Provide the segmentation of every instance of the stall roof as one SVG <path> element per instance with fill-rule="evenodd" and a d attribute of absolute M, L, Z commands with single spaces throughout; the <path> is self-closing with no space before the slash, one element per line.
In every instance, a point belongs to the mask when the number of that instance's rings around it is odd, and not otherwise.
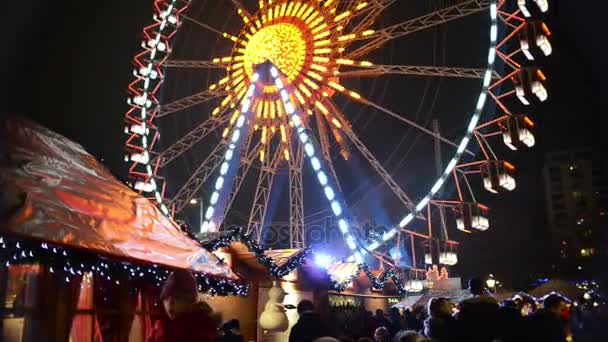
<path fill-rule="evenodd" d="M 12 117 L 0 121 L 0 186 L 3 190 L 0 196 L 0 230 L 18 237 L 62 245 L 127 261 L 140 262 L 176 268 L 190 269 L 211 276 L 236 280 L 240 278 L 213 255 L 183 233 L 175 222 L 161 213 L 153 203 L 136 193 L 119 181 L 79 144 L 23 118 Z"/>
<path fill-rule="evenodd" d="M 557 279 L 553 279 L 529 291 L 529 294 L 535 297 L 539 298 L 554 292 L 562 295 L 572 300 L 574 300 L 584 294 L 585 290 L 580 289 L 573 284 L 563 280 Z"/>

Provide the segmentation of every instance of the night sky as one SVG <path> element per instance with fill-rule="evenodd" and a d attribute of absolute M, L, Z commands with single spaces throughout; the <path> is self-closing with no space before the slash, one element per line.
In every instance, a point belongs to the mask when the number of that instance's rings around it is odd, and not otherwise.
<path fill-rule="evenodd" d="M 87 2 L 67 0 L 63 1 L 21 0 L 11 2 L 3 20 L 5 38 L 0 54 L 0 113 L 15 113 L 26 116 L 80 143 L 91 153 L 104 161 L 107 166 L 118 174 L 124 174 L 123 151 L 123 116 L 126 109 L 126 86 L 132 79 L 131 57 L 139 51 L 142 28 L 151 22 L 151 0 L 118 0 Z M 600 43 L 606 40 L 592 23 L 600 21 L 599 12 L 574 1 L 552 1 L 547 21 L 553 35 L 553 56 L 541 63 L 549 82 L 549 100 L 530 113 L 538 125 L 537 144 L 533 150 L 507 156 L 519 167 L 518 187 L 515 192 L 502 195 L 499 201 L 492 201 L 492 217 L 494 224 L 490 232 L 465 238 L 461 247 L 458 271 L 464 277 L 492 272 L 513 287 L 524 287 L 531 278 L 543 275 L 549 261 L 544 248 L 548 233 L 545 217 L 542 180 L 543 155 L 547 152 L 575 146 L 605 147 L 606 139 L 598 119 L 605 111 L 601 104 L 606 70 L 600 66 Z M 223 52 L 216 46 L 217 38 L 193 32 L 185 41 L 194 48 L 180 57 L 205 59 L 211 51 Z M 390 60 L 383 60 L 387 64 L 398 64 L 404 54 L 411 57 L 409 64 L 430 64 L 428 55 L 412 53 L 419 42 L 415 40 L 390 46 Z M 401 95 L 388 94 L 380 82 L 374 85 L 374 98 L 390 108 L 405 108 L 403 112 L 414 113 L 418 104 L 419 92 L 411 91 L 412 104 L 399 103 Z M 217 8 L 198 6 L 197 17 L 221 28 L 224 17 L 218 14 L 231 6 L 210 0 Z M 474 43 L 452 39 L 446 44 L 447 60 L 440 57 L 435 61 L 446 64 L 468 58 L 457 51 Z M 383 143 L 378 134 L 371 130 L 365 132 L 364 140 L 375 143 L 375 149 L 384 159 L 391 153 L 394 142 Z M 455 1 L 438 1 L 424 5 L 417 1 L 412 11 L 422 13 L 430 8 Z M 449 86 L 443 86 L 437 109 L 448 105 Z M 192 86 L 187 89 L 172 90 L 166 97 L 177 98 L 181 92 L 200 88 Z M 448 27 L 447 35 L 454 37 L 460 24 Z M 447 33 L 441 29 L 427 33 L 428 37 L 440 36 Z M 405 0 L 399 0 L 396 11 L 407 11 Z M 428 101 L 422 105 L 422 112 L 432 110 Z M 386 17 L 383 21 L 390 22 L 392 18 Z M 415 162 L 415 154 L 408 161 Z"/>

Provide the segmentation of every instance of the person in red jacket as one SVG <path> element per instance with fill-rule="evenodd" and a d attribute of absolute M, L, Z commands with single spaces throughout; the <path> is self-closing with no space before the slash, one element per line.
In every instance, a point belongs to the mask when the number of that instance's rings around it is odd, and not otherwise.
<path fill-rule="evenodd" d="M 162 301 L 164 312 L 160 320 L 156 321 L 153 331 L 147 342 L 163 342 L 176 341 L 180 342 L 191 341 L 214 342 L 217 336 L 217 327 L 221 318 L 213 312 L 212 308 L 205 302 L 198 302 L 198 297 L 197 282 L 192 273 L 188 271 L 178 270 L 170 275 L 163 287 L 160 298 Z"/>

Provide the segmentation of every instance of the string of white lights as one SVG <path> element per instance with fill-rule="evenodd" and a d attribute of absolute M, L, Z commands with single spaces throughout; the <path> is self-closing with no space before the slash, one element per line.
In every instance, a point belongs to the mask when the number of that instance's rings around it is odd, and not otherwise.
<path fill-rule="evenodd" d="M 141 191 L 152 192 L 161 210 L 165 215 L 169 215 L 169 210 L 163 202 L 163 198 L 154 176 L 153 170 L 151 164 L 149 138 L 150 130 L 147 124 L 152 105 L 151 92 L 150 86 L 153 81 L 162 77 L 154 68 L 157 58 L 157 54 L 166 52 L 168 49 L 167 43 L 163 41 L 163 31 L 171 25 L 176 26 L 178 21 L 176 14 L 172 13 L 178 0 L 172 0 L 164 11 L 159 12 L 160 24 L 154 38 L 147 41 L 143 42 L 143 46 L 149 50 L 149 60 L 147 65 L 135 71 L 135 76 L 143 80 L 143 89 L 141 94 L 132 97 L 127 100 L 129 104 L 139 106 L 141 124 L 138 125 L 134 124 L 127 128 L 128 131 L 140 135 L 142 151 L 125 157 L 126 161 L 130 161 L 140 163 L 145 166 L 148 182 L 139 181 L 135 183 L 134 188 Z M 159 19 L 155 15 L 155 20 Z"/>
<path fill-rule="evenodd" d="M 237 164 L 240 159 L 239 152 L 235 153 L 237 145 L 242 136 L 247 134 L 242 134 L 248 116 L 251 111 L 252 99 L 254 95 L 256 83 L 259 78 L 259 73 L 257 72 L 252 75 L 251 82 L 242 104 L 240 112 L 236 120 L 236 124 L 231 135 L 228 148 L 225 153 L 223 161 L 220 167 L 220 173 L 214 184 L 214 192 L 212 193 L 208 202 L 209 204 L 204 216 L 205 220 L 200 228 L 202 233 L 215 232 L 218 230 L 218 225 L 212 220 L 216 205 L 218 202 L 222 191 L 229 182 L 226 181 L 226 176 L 229 172 L 232 165 Z M 230 162 L 235 158 L 237 162 Z"/>
<path fill-rule="evenodd" d="M 490 11 L 491 22 L 490 29 L 490 44 L 487 61 L 488 63 L 485 72 L 481 91 L 476 106 L 475 111 L 470 121 L 465 135 L 459 144 L 456 153 L 450 161 L 441 176 L 435 183 L 425 197 L 416 205 L 415 210 L 411 212 L 401 220 L 397 227 L 395 227 L 383 234 L 382 239 L 374 241 L 365 247 L 366 250 L 371 252 L 396 235 L 400 229 L 406 226 L 415 218 L 417 214 L 427 206 L 430 201 L 439 191 L 450 176 L 455 168 L 467 147 L 471 139 L 474 130 L 477 126 L 483 110 L 486 101 L 488 88 L 492 79 L 492 76 L 496 54 L 497 36 L 497 5 L 495 0 L 491 2 Z M 352 261 L 358 258 L 354 253 L 347 260 Z"/>
<path fill-rule="evenodd" d="M 300 116 L 296 111 L 285 88 L 283 83 L 279 77 L 279 73 L 276 67 L 272 66 L 270 72 L 278 89 L 284 104 L 285 109 L 293 124 L 299 139 L 304 147 L 304 151 L 317 177 L 317 181 L 323 189 L 324 194 L 330 204 L 332 211 L 338 222 L 338 226 L 347 245 L 353 254 L 353 258 L 359 263 L 363 261 L 363 257 L 356 244 L 356 241 L 350 230 L 350 228 L 345 211 L 334 189 L 330 183 L 331 181 L 326 172 L 322 159 L 317 157 L 317 151 L 319 151 L 319 145 L 315 142 L 314 137 L 308 134 Z"/>

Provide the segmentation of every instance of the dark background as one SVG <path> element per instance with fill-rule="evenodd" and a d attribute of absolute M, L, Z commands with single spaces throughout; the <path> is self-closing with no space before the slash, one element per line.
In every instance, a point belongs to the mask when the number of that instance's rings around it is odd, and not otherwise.
<path fill-rule="evenodd" d="M 17 113 L 28 117 L 80 143 L 91 153 L 104 161 L 106 165 L 117 173 L 123 173 L 123 115 L 126 110 L 126 86 L 132 79 L 131 57 L 139 51 L 141 29 L 151 22 L 151 0 L 71 1 L 20 0 L 10 4 L 2 18 L 4 38 L 0 50 L 0 113 Z M 590 4 L 598 1 L 560 1 L 550 2 L 550 12 L 546 19 L 553 34 L 553 55 L 541 65 L 549 80 L 549 100 L 535 110 L 534 117 L 538 125 L 537 147 L 513 158 L 519 167 L 518 190 L 507 194 L 494 204 L 492 218 L 497 223 L 487 234 L 471 236 L 463 241 L 458 270 L 463 277 L 492 272 L 509 285 L 522 288 L 532 279 L 546 274 L 551 259 L 546 249 L 549 231 L 546 226 L 542 180 L 543 159 L 546 152 L 579 146 L 592 146 L 601 150 L 607 142 L 602 124 L 606 92 L 602 88 L 606 77 L 601 50 L 606 38 L 600 28 L 601 11 Z M 201 49 L 212 48 L 202 44 Z"/>

